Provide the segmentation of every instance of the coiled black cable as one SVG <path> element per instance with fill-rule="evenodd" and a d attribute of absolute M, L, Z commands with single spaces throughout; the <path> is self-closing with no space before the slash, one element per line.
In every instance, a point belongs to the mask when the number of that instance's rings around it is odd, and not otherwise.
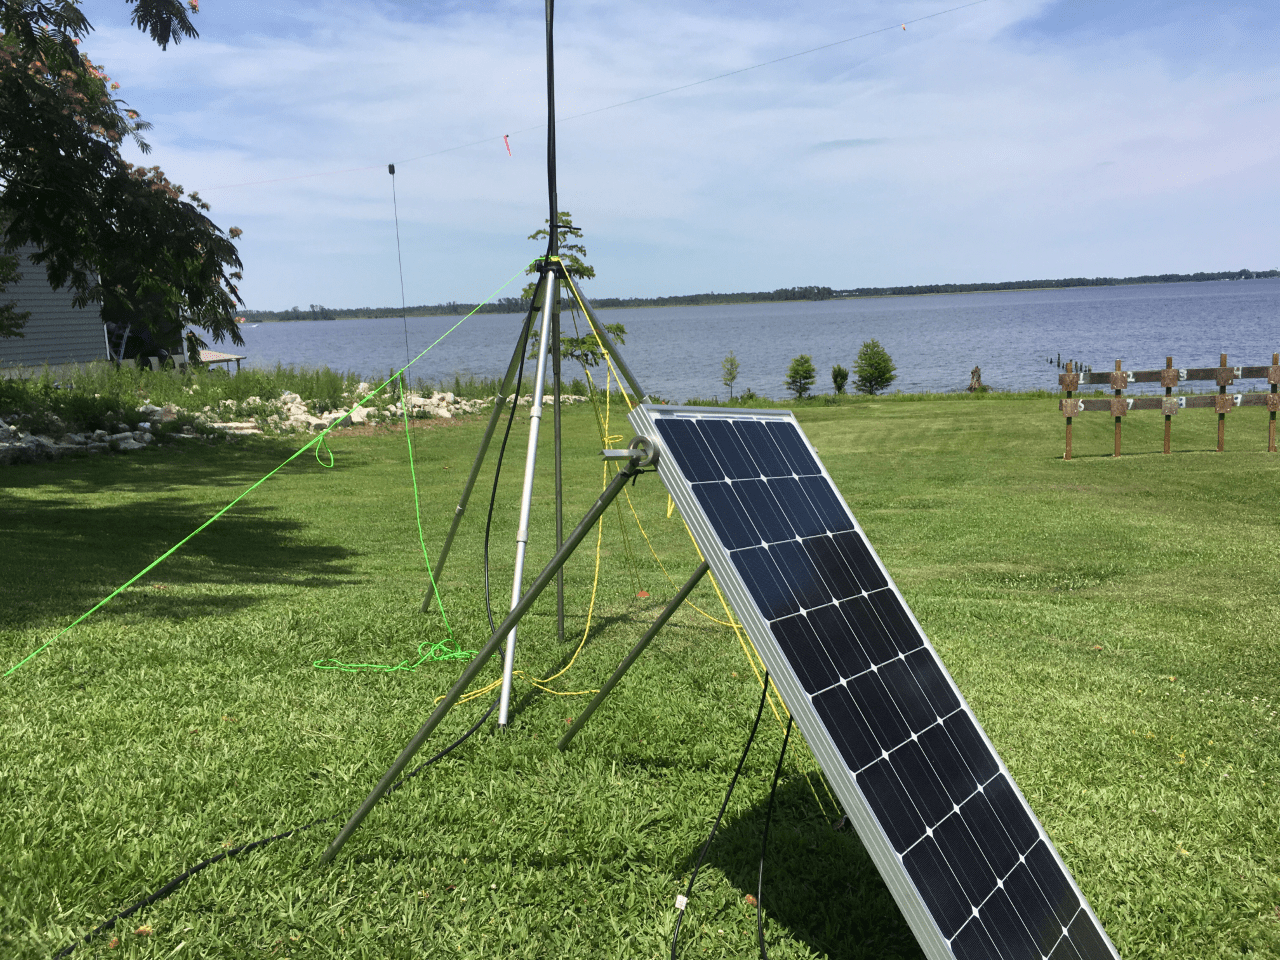
<path fill-rule="evenodd" d="M 489 549 L 492 524 L 501 469 L 510 433 L 513 425 L 522 383 L 528 343 L 531 335 L 538 295 L 547 279 L 544 272 L 535 289 L 533 298 L 522 328 L 519 347 L 520 359 L 515 387 L 511 395 L 511 409 L 497 457 L 486 521 L 483 545 L 483 571 L 485 606 L 491 633 L 496 631 L 491 602 Z"/>
<path fill-rule="evenodd" d="M 688 899 L 691 894 L 696 878 L 715 835 L 733 792 L 758 729 L 768 695 L 769 676 L 766 670 L 764 678 L 764 688 L 756 716 L 752 728 L 723 802 L 709 835 L 703 846 L 684 895 L 678 903 L 678 913 L 671 946 L 671 960 L 677 960 L 677 943 Z"/>
<path fill-rule="evenodd" d="M 777 785 L 779 780 L 792 726 L 792 719 L 789 715 L 783 742 L 779 755 L 772 783 L 762 842 L 758 879 L 758 886 L 756 899 L 758 940 L 762 960 L 768 960 L 763 927 L 763 877 L 769 832 Z"/>

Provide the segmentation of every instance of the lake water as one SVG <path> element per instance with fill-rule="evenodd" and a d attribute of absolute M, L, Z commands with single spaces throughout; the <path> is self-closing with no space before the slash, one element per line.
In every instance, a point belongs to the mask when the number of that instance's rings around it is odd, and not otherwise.
<path fill-rule="evenodd" d="M 789 396 L 783 381 L 792 357 L 809 353 L 819 374 L 814 392 L 831 392 L 829 370 L 838 363 L 852 370 L 860 343 L 876 337 L 894 359 L 898 375 L 892 390 L 946 392 L 965 389 L 973 366 L 981 366 L 983 382 L 999 390 L 1057 389 L 1057 356 L 1093 365 L 1094 371 L 1110 370 L 1118 357 L 1127 369 L 1163 368 L 1166 355 L 1179 367 L 1218 365 L 1219 353 L 1227 352 L 1231 365 L 1267 364 L 1280 346 L 1280 278 L 889 298 L 601 311 L 604 323 L 624 322 L 628 333 L 621 351 L 644 390 L 679 404 L 692 397 L 728 396 L 721 379 L 721 361 L 731 349 L 741 364 L 735 388 L 779 400 Z M 243 327 L 248 366 L 300 365 L 356 371 L 370 380 L 406 363 L 405 323 L 398 318 L 267 323 Z M 434 382 L 451 380 L 454 375 L 500 377 L 508 364 L 523 316 L 490 314 L 471 317 L 414 365 L 412 376 Z M 409 356 L 414 356 L 456 323 L 458 317 L 409 317 Z M 566 381 L 581 371 L 565 367 Z"/>

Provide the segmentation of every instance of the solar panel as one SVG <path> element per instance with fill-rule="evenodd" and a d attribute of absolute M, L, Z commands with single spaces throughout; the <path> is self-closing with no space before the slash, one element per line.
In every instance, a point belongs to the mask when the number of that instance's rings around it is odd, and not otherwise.
<path fill-rule="evenodd" d="M 631 411 L 632 426 L 659 446 L 658 470 L 715 574 L 927 956 L 941 960 L 1119 960 L 1115 949 L 794 419 L 789 412 L 645 405 Z"/>

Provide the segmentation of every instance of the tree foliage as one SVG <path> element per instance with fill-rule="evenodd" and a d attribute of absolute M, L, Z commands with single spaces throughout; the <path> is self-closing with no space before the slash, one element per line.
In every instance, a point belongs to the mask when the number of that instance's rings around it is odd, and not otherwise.
<path fill-rule="evenodd" d="M 835 395 L 843 394 L 849 377 L 849 371 L 840 364 L 835 364 L 831 371 L 831 376 Z"/>
<path fill-rule="evenodd" d="M 566 238 L 581 239 L 583 235 L 581 229 L 573 225 L 570 212 L 564 211 L 558 213 L 559 254 L 567 275 L 577 280 L 595 278 L 595 270 L 583 259 L 588 253 L 581 243 L 565 243 Z M 592 330 L 581 336 L 566 335 L 562 324 L 560 340 L 561 361 L 570 360 L 580 363 L 584 369 L 598 366 L 604 359 L 604 351 Z M 626 326 L 620 322 L 602 325 L 616 345 L 625 344 Z M 529 240 L 545 240 L 549 238 L 549 218 L 544 226 L 529 236 Z M 555 308 L 558 314 L 564 306 L 574 309 L 577 301 L 565 297 L 563 289 L 561 299 Z M 536 293 L 536 281 L 525 286 L 522 297 L 530 302 Z M 536 274 L 540 271 L 537 262 L 526 270 L 526 274 Z M 530 357 L 536 356 L 536 344 L 531 350 Z M 533 304 L 536 309 L 541 304 Z"/>
<path fill-rule="evenodd" d="M 570 239 L 580 240 L 583 235 L 581 229 L 573 225 L 571 214 L 567 211 L 561 211 L 557 215 L 559 247 L 559 256 L 568 275 L 578 281 L 595 278 L 595 270 L 583 260 L 587 254 L 586 248 L 580 243 L 565 242 Z M 549 236 L 549 218 L 543 222 L 548 225 L 538 229 L 527 238 L 531 240 L 548 240 Z M 536 281 L 527 284 L 522 293 L 522 297 L 527 300 L 533 298 L 536 288 Z M 537 275 L 540 271 L 536 262 L 525 271 L 527 275 Z"/>
<path fill-rule="evenodd" d="M 788 390 L 792 392 L 798 400 L 806 396 L 816 380 L 816 371 L 811 356 L 807 355 L 799 355 L 792 360 L 788 369 L 785 384 Z"/>
<path fill-rule="evenodd" d="M 235 306 L 242 303 L 236 285 L 242 265 L 233 241 L 241 232 L 234 227 L 226 234 L 207 216 L 208 204 L 169 181 L 158 167 L 136 167 L 120 157 L 120 145 L 128 137 L 145 153 L 149 149 L 139 134 L 149 126 L 111 93 L 119 87 L 78 48 L 92 28 L 73 0 L 0 0 L 0 227 L 6 254 L 27 243 L 36 248 L 31 260 L 45 267 L 51 287 L 68 286 L 78 307 L 100 302 L 104 322 L 122 321 L 158 333 L 168 333 L 189 322 L 205 329 L 218 341 L 229 335 L 236 344 L 244 343 L 234 321 Z M 163 47 L 197 35 L 188 15 L 198 11 L 198 0 L 132 0 L 132 23 Z"/>
<path fill-rule="evenodd" d="M 732 349 L 722 362 L 722 382 L 729 391 L 730 400 L 733 400 L 733 395 L 734 385 L 737 379 L 739 372 L 740 364 Z"/>
<path fill-rule="evenodd" d="M 888 354 L 878 340 L 874 338 L 862 343 L 858 353 L 854 369 L 856 377 L 855 388 L 861 393 L 873 395 L 888 387 L 896 378 L 896 367 Z"/>

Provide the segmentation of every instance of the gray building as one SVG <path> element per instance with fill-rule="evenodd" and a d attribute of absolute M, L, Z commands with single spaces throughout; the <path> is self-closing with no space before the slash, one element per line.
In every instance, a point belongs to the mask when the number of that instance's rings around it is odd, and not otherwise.
<path fill-rule="evenodd" d="M 19 310 L 31 312 L 21 337 L 0 338 L 0 376 L 30 375 L 48 367 L 52 369 L 94 361 L 105 361 L 108 356 L 104 327 L 96 303 L 81 309 L 72 305 L 72 291 L 66 288 L 55 290 L 50 287 L 44 267 L 31 262 L 30 257 L 35 248 L 23 247 L 16 251 L 21 279 L 8 285 L 0 297 L 1 302 L 16 301 Z"/>

